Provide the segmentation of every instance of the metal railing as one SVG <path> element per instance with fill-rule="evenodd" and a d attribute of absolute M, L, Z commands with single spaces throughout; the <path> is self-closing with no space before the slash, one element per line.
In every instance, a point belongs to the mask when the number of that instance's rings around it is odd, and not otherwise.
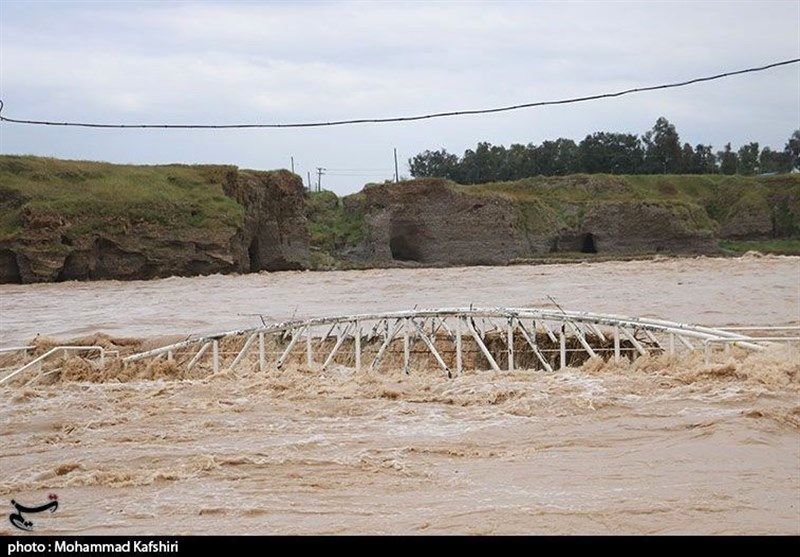
<path fill-rule="evenodd" d="M 36 368 L 40 373 L 44 362 L 58 354 L 66 355 L 67 352 L 90 352 L 95 351 L 99 352 L 99 365 L 101 369 L 105 366 L 105 362 L 106 350 L 100 346 L 71 346 L 67 345 L 63 346 L 57 346 L 52 348 L 16 370 L 1 378 L 0 379 L 0 386 L 21 373 Z M 12 349 L 4 349 L 9 352 Z"/>
<path fill-rule="evenodd" d="M 448 375 L 463 372 L 467 357 L 470 365 L 487 365 L 498 372 L 502 365 L 511 371 L 520 363 L 549 371 L 594 357 L 619 360 L 661 353 L 673 355 L 681 351 L 704 351 L 707 363 L 711 363 L 715 346 L 722 345 L 727 354 L 732 345 L 750 351 L 762 350 L 774 342 L 796 342 L 800 337 L 758 336 L 745 335 L 738 331 L 797 331 L 800 326 L 762 326 L 708 327 L 648 318 L 537 308 L 469 308 L 428 309 L 299 319 L 196 337 L 122 358 L 123 366 L 142 362 L 149 366 L 162 358 L 189 371 L 199 366 L 213 373 L 252 364 L 263 372 L 270 366 L 279 369 L 291 358 L 304 358 L 306 364 L 325 368 L 344 359 L 357 370 L 362 368 L 363 358 L 371 356 L 370 369 L 377 370 L 387 354 L 402 355 L 403 369 L 408 372 L 413 358 L 423 357 Z M 100 368 L 104 366 L 106 354 L 117 353 L 98 346 L 57 346 L 0 379 L 0 385 L 24 372 L 34 369 L 41 371 L 43 362 L 57 354 L 69 351 L 98 351 Z M 10 347 L 0 352 L 29 350 L 34 347 Z"/>

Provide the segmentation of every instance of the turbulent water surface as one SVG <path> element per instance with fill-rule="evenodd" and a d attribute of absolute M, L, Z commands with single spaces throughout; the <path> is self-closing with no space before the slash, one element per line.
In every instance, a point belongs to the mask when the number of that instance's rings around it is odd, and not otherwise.
<path fill-rule="evenodd" d="M 337 366 L 323 373 L 301 367 L 265 374 L 247 371 L 191 380 L 77 382 L 64 380 L 48 386 L 0 387 L 0 496 L 30 505 L 45 503 L 50 492 L 59 495 L 59 511 L 30 516 L 40 533 L 800 533 L 800 366 L 796 349 L 781 348 L 705 366 L 700 356 L 642 358 L 633 365 L 614 366 L 590 360 L 583 368 L 554 372 L 473 372 L 449 381 L 437 373 L 361 372 Z M 570 265 L 269 274 L 170 279 L 147 282 L 73 283 L 0 287 L 0 345 L 27 342 L 37 333 L 67 337 L 102 331 L 116 335 L 147 336 L 195 333 L 257 324 L 256 312 L 275 319 L 432 306 L 549 306 L 548 294 L 566 308 L 655 317 L 704 324 L 797 324 L 800 312 L 800 259 L 782 257 L 734 259 L 686 259 Z M 6 521 L 0 533 L 19 533 Z"/>

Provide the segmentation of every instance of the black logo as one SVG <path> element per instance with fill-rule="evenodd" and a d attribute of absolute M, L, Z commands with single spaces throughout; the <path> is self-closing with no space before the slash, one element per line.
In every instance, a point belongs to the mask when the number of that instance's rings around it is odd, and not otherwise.
<path fill-rule="evenodd" d="M 22 513 L 38 513 L 49 509 L 51 513 L 56 511 L 58 507 L 58 496 L 52 493 L 48 495 L 49 502 L 37 507 L 27 507 L 11 499 L 12 506 L 17 510 L 8 516 L 12 525 L 19 529 L 26 531 L 33 531 L 33 522 L 25 519 Z"/>

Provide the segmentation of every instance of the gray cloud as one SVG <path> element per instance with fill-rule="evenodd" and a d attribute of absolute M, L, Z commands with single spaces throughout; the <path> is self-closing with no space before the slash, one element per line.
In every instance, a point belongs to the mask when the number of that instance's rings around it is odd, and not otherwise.
<path fill-rule="evenodd" d="M 800 2 L 583 2 L 242 3 L 1 3 L 0 82 L 8 116 L 134 122 L 272 122 L 409 114 L 447 109 L 473 108 L 594 93 L 691 77 L 796 56 L 800 53 Z M 598 128 L 643 133 L 660 114 L 672 119 L 686 141 L 714 143 L 755 141 L 779 147 L 800 123 L 800 73 L 797 66 L 690 88 L 593 103 L 490 116 L 406 124 L 311 130 L 202 132 L 104 131 L 24 128 L 5 124 L 0 130 L 1 151 L 125 162 L 222 162 L 257 168 L 286 167 L 291 155 L 302 174 L 316 166 L 336 168 L 385 168 L 390 176 L 394 145 L 404 159 L 423 149 L 445 147 L 457 153 L 483 139 L 496 143 L 528 142 L 563 136 L 578 139 Z M 377 174 L 361 177 L 330 177 L 326 184 L 339 192 L 354 191 Z"/>

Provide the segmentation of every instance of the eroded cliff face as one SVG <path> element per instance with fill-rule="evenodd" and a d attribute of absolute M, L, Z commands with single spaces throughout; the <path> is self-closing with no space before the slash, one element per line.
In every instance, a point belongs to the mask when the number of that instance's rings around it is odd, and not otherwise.
<path fill-rule="evenodd" d="M 427 179 L 404 183 L 369 186 L 359 194 L 345 199 L 345 210 L 363 213 L 364 237 L 361 245 L 351 252 L 353 257 L 378 263 L 405 262 L 439 265 L 464 264 L 499 264 L 552 252 L 625 253 L 665 252 L 680 253 L 707 253 L 717 248 L 714 227 L 703 208 L 690 203 L 663 203 L 640 201 L 595 201 L 558 203 L 556 211 L 553 205 L 516 200 L 509 196 L 469 192 L 455 187 L 443 180 Z"/>
<path fill-rule="evenodd" d="M 420 180 L 399 185 L 368 186 L 357 196 L 345 200 L 345 210 L 364 212 L 365 236 L 363 244 L 356 252 L 358 257 L 376 261 L 400 261 L 430 264 L 499 264 L 519 256 L 526 239 L 515 224 L 515 214 L 513 204 L 501 198 L 481 199 L 452 191 L 441 180 Z"/>
<path fill-rule="evenodd" d="M 245 209 L 245 221 L 236 245 L 244 248 L 235 250 L 238 269 L 253 271 L 297 270 L 307 268 L 309 257 L 309 241 L 305 211 L 304 187 L 300 177 L 285 170 L 267 172 L 255 171 L 241 171 L 225 181 L 223 188 L 226 194 L 241 204 Z"/>
<path fill-rule="evenodd" d="M 93 215 L 91 225 L 87 224 L 86 217 L 70 216 L 46 205 L 25 205 L 29 199 L 9 189 L 0 188 L 4 201 L 2 211 L 18 209 L 18 230 L 10 237 L 0 240 L 0 283 L 28 283 L 73 280 L 117 279 L 122 280 L 147 279 L 159 277 L 304 268 L 308 266 L 308 239 L 304 208 L 303 186 L 300 178 L 286 171 L 267 172 L 241 171 L 233 167 L 217 167 L 221 170 L 223 191 L 243 207 L 243 222 L 211 226 L 170 226 L 170 215 L 159 215 L 159 219 L 144 219 L 122 214 Z"/>
<path fill-rule="evenodd" d="M 696 205 L 685 203 L 666 204 L 637 201 L 633 202 L 606 202 L 586 203 L 576 224 L 567 224 L 555 232 L 540 232 L 532 235 L 532 254 L 540 253 L 545 250 L 537 249 L 549 242 L 551 252 L 563 251 L 591 253 L 652 253 L 656 252 L 683 253 L 707 253 L 713 251 L 717 244 L 713 228 L 704 209 Z"/>

